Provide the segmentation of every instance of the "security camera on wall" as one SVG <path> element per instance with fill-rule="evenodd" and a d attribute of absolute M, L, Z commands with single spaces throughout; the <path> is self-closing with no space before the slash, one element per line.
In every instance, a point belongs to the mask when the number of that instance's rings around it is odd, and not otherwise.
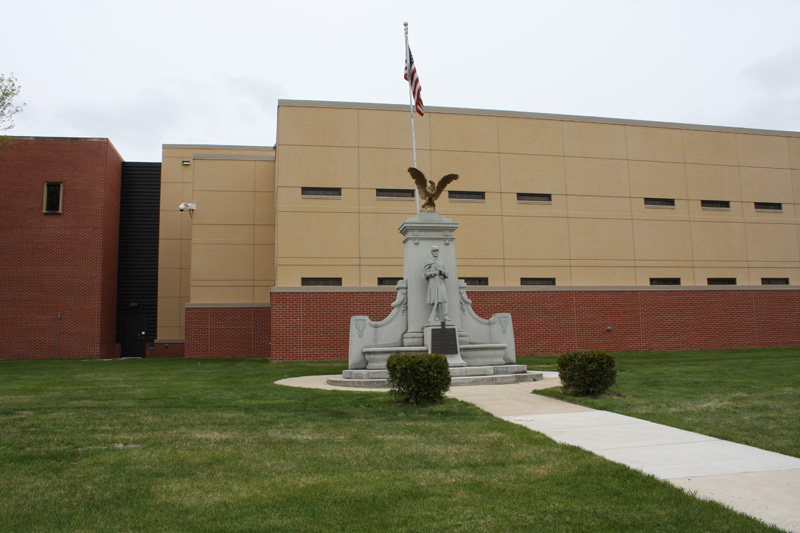
<path fill-rule="evenodd" d="M 190 216 L 194 215 L 193 214 L 193 211 L 196 210 L 196 205 L 197 204 L 184 202 L 179 205 L 179 210 L 182 212 L 188 209 L 189 211 Z"/>

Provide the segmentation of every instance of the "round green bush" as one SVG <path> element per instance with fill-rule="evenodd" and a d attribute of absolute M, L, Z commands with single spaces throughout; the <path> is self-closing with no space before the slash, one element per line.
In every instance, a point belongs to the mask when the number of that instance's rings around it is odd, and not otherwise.
<path fill-rule="evenodd" d="M 389 373 L 388 383 L 392 388 L 392 392 L 399 400 L 416 405 L 432 403 L 441 401 L 450 387 L 451 379 L 447 360 L 444 355 L 436 354 L 393 354 L 387 360 L 387 369 Z"/>
<path fill-rule="evenodd" d="M 594 396 L 603 393 L 615 383 L 617 371 L 614 357 L 606 352 L 594 350 L 580 350 L 563 353 L 556 360 L 560 379 L 565 390 L 569 393 L 581 396 Z"/>

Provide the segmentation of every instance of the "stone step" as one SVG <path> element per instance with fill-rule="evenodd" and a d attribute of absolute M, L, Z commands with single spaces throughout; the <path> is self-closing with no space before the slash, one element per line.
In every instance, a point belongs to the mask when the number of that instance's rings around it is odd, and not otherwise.
<path fill-rule="evenodd" d="M 491 374 L 479 375 L 472 375 L 452 377 L 450 386 L 478 385 L 501 384 L 509 384 L 543 380 L 543 375 L 539 372 L 526 371 L 522 373 Z M 388 387 L 387 379 L 388 374 L 386 378 L 346 377 L 328 378 L 327 383 L 335 386 L 359 388 L 383 388 Z M 362 371 L 365 372 L 380 372 L 378 371 Z M 347 372 L 360 372 L 358 371 L 344 371 Z M 515 366 L 525 366 L 523 365 L 512 365 Z"/>

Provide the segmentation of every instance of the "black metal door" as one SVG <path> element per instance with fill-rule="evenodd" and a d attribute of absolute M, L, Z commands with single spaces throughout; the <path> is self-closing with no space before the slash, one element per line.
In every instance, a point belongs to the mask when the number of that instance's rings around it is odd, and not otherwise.
<path fill-rule="evenodd" d="M 145 357 L 146 351 L 146 339 L 147 315 L 142 312 L 127 312 L 121 318 L 121 355 L 124 357 Z"/>

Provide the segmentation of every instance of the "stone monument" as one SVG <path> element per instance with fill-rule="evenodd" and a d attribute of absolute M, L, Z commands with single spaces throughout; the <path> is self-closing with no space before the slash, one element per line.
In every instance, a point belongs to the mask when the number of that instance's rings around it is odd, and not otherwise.
<path fill-rule="evenodd" d="M 420 197 L 428 207 L 402 223 L 399 229 L 404 244 L 404 277 L 396 285 L 396 298 L 387 317 L 380 321 L 373 321 L 367 316 L 351 317 L 349 344 L 349 369 L 344 371 L 341 378 L 329 379 L 330 384 L 363 387 L 385 387 L 388 376 L 386 361 L 390 355 L 397 353 L 440 353 L 447 357 L 453 385 L 479 383 L 510 383 L 540 379 L 542 375 L 529 372 L 525 366 L 516 364 L 512 318 L 509 313 L 496 313 L 489 320 L 477 316 L 467 295 L 465 282 L 458 277 L 454 234 L 459 225 L 435 211 L 435 200 L 456 175 L 445 176 L 436 187 L 431 180 L 426 186 L 424 175 L 413 167 L 410 171 L 420 189 Z M 422 195 L 423 186 L 428 192 Z"/>

